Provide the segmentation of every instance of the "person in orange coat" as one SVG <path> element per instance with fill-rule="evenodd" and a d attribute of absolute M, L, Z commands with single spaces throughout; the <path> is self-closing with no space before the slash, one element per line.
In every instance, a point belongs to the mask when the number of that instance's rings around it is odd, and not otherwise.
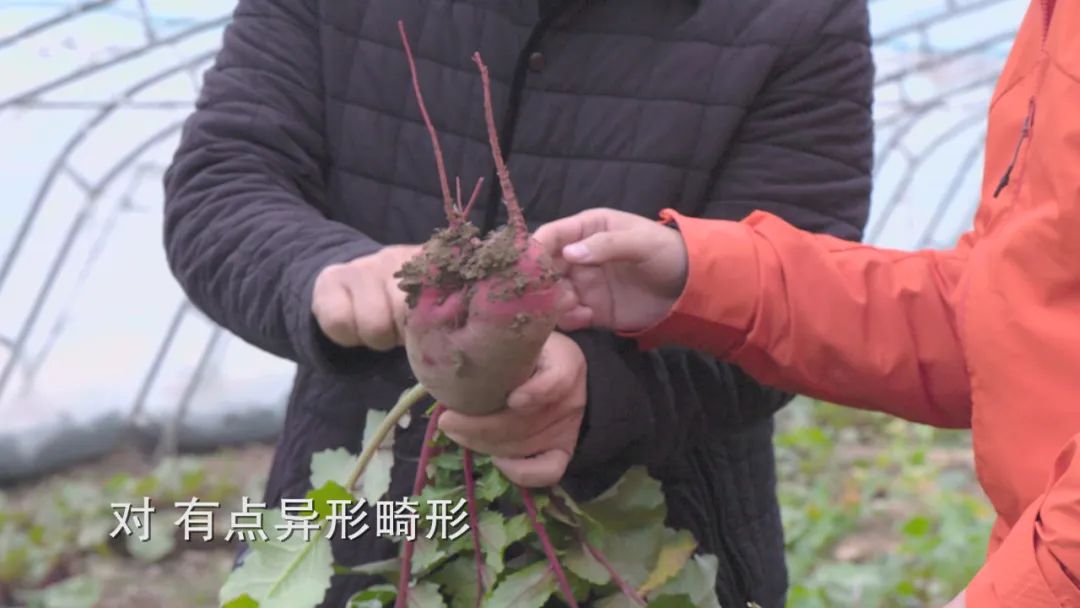
<path fill-rule="evenodd" d="M 878 248 L 799 231 L 772 215 L 758 211 L 741 222 L 693 219 L 665 210 L 666 226 L 613 210 L 592 210 L 542 227 L 536 237 L 564 262 L 578 302 L 561 319 L 565 330 L 599 324 L 636 337 L 643 349 L 671 343 L 708 351 L 733 362 L 764 383 L 830 401 L 884 412 L 937 427 L 972 428 L 977 475 L 997 514 L 984 567 L 951 605 L 977 608 L 1080 607 L 1080 186 L 1080 0 L 1033 0 L 990 104 L 982 203 L 972 227 L 952 250 L 908 252 Z"/>

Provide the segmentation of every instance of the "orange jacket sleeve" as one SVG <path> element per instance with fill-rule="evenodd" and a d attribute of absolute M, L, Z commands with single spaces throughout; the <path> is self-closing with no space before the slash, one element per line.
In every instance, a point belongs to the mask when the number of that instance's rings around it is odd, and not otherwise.
<path fill-rule="evenodd" d="M 800 231 L 770 214 L 757 211 L 741 222 L 693 219 L 665 209 L 664 218 L 678 223 L 689 253 L 688 285 L 666 319 L 635 336 L 644 349 L 672 343 L 704 350 L 734 362 L 764 384 L 837 403 L 887 412 L 907 419 L 944 427 L 970 427 L 970 393 L 954 301 L 968 251 L 967 238 L 953 251 L 911 253 L 875 248 L 827 236 Z"/>
<path fill-rule="evenodd" d="M 1013 526 L 1004 540 L 970 584 L 966 593 L 967 608 L 1023 608 L 1049 606 L 1065 608 L 1080 608 L 1080 537 L 1080 434 L 1071 440 L 1059 454 L 1046 492 L 1032 503 Z"/>

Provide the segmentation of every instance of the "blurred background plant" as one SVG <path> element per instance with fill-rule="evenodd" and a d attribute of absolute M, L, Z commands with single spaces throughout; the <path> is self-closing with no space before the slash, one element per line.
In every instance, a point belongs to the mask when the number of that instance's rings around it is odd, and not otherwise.
<path fill-rule="evenodd" d="M 937 430 L 880 415 L 800 398 L 779 415 L 777 453 L 791 590 L 788 605 L 800 608 L 867 606 L 905 608 L 943 605 L 965 587 L 983 561 L 993 514 L 975 480 L 968 432 Z"/>
<path fill-rule="evenodd" d="M 211 455 L 169 458 L 154 466 L 133 453 L 120 454 L 32 484 L 0 492 L 0 606 L 26 606 L 30 608 L 89 608 L 95 606 L 169 607 L 217 605 L 217 592 L 231 565 L 234 548 L 224 541 L 230 524 L 229 514 L 240 509 L 242 496 L 258 501 L 263 480 L 259 474 L 268 456 L 268 446 L 253 446 L 243 449 L 230 449 Z M 185 511 L 176 504 L 193 500 L 221 505 L 213 510 L 213 536 L 205 541 L 201 532 L 184 537 L 183 526 L 176 524 Z M 149 515 L 149 531 L 144 540 L 136 516 L 145 526 L 147 519 L 133 513 L 125 520 L 132 533 L 118 530 L 125 504 L 140 508 L 145 496 L 155 511 Z"/>

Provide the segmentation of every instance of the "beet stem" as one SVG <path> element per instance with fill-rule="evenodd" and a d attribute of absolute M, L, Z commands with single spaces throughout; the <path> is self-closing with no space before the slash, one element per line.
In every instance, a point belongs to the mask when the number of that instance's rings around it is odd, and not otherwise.
<path fill-rule="evenodd" d="M 455 178 L 456 184 L 456 208 L 459 214 L 461 214 L 463 207 L 462 193 L 461 184 L 461 180 L 460 176 Z"/>
<path fill-rule="evenodd" d="M 484 182 L 484 178 L 480 177 L 477 182 L 467 204 L 466 205 L 462 213 L 463 217 L 467 218 L 476 201 L 477 200 L 482 186 Z"/>
<path fill-rule="evenodd" d="M 528 489 L 518 486 L 522 498 L 534 530 L 539 538 L 549 564 L 557 579 L 564 598 L 571 608 L 579 608 L 565 572 L 560 563 L 547 531 L 539 519 L 535 503 Z"/>
<path fill-rule="evenodd" d="M 480 532 L 478 518 L 479 511 L 477 506 L 473 456 L 472 451 L 467 448 L 463 448 L 463 463 L 469 519 L 473 534 L 474 554 L 478 585 L 477 608 L 481 606 L 485 591 L 486 585 L 484 578 L 484 561 L 482 553 Z"/>
<path fill-rule="evenodd" d="M 620 576 L 614 567 L 602 552 L 587 541 L 586 539 L 582 538 L 582 542 L 586 549 L 608 572 L 612 580 L 625 596 L 639 606 L 645 606 L 647 602 L 643 599 L 631 585 Z"/>
<path fill-rule="evenodd" d="M 401 560 L 402 564 L 398 583 L 397 596 L 395 602 L 395 608 L 406 608 L 408 605 L 408 599 L 411 577 L 411 565 L 414 552 L 415 546 L 413 541 L 406 540 L 403 547 L 403 551 Z"/>
<path fill-rule="evenodd" d="M 346 482 L 345 488 L 351 492 L 366 469 L 372 458 L 385 439 L 404 415 L 408 413 L 417 402 L 428 394 L 426 388 L 418 384 L 402 394 L 397 403 L 393 406 L 375 432 L 370 441 L 364 448 L 357 460 Z"/>
<path fill-rule="evenodd" d="M 416 65 L 406 33 L 403 21 L 398 20 L 398 27 L 406 55 L 412 79 L 413 87 L 421 114 L 431 139 L 444 203 L 444 209 L 451 227 L 455 227 L 461 223 L 460 216 L 455 213 L 442 151 L 437 132 L 425 104 L 421 90 Z"/>
<path fill-rule="evenodd" d="M 437 404 L 428 422 L 421 450 L 412 492 L 413 496 L 419 497 L 428 481 L 427 468 L 434 451 L 433 440 L 438 428 L 438 421 L 445 409 L 442 404 Z M 414 540 L 405 539 L 399 576 L 397 597 L 395 603 L 395 608 L 406 608 L 408 604 L 408 597 L 411 579 L 411 565 L 415 547 Z"/>
<path fill-rule="evenodd" d="M 495 123 L 489 72 L 481 57 L 480 52 L 475 52 L 472 59 L 477 65 L 481 75 L 484 100 L 485 117 L 491 148 L 505 203 L 508 209 L 509 223 L 516 232 L 515 237 L 519 244 L 523 243 L 528 237 L 528 231 L 522 209 L 514 191 L 509 172 L 502 154 L 498 138 L 498 133 Z"/>
<path fill-rule="evenodd" d="M 417 473 L 414 479 L 413 491 L 413 495 L 418 497 L 426 485 L 428 477 L 426 468 L 436 451 L 433 441 L 438 429 L 438 422 L 446 408 L 443 404 L 439 403 L 435 407 L 430 416 L 425 432 L 419 460 Z"/>
<path fill-rule="evenodd" d="M 627 581 L 620 576 L 615 568 L 601 551 L 589 542 L 580 529 L 578 535 L 579 540 L 585 548 L 606 570 L 610 574 L 611 579 L 625 596 L 633 602 L 641 606 L 645 606 L 647 602 Z M 560 507 L 564 504 L 557 496 L 548 491 L 549 498 L 557 503 Z"/>

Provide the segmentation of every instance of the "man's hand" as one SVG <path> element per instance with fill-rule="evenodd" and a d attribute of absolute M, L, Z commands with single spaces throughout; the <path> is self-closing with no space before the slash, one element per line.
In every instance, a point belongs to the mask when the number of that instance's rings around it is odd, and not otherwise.
<path fill-rule="evenodd" d="M 321 271 L 315 281 L 312 311 L 321 330 L 333 342 L 344 347 L 366 347 L 381 351 L 389 350 L 402 344 L 402 332 L 406 312 L 405 295 L 397 286 L 397 280 L 393 276 L 407 260 L 419 253 L 421 247 L 413 245 L 386 246 L 376 253 L 353 260 L 347 263 L 328 266 Z"/>
<path fill-rule="evenodd" d="M 576 447 L 586 403 L 586 361 L 583 353 L 574 341 L 562 334 L 553 333 L 543 347 L 535 374 L 509 395 L 506 409 L 486 416 L 470 416 L 447 410 L 441 415 L 439 427 L 453 440 L 463 446 L 492 456 L 494 464 L 514 483 L 528 487 L 544 487 L 556 484 L 563 476 Z"/>
<path fill-rule="evenodd" d="M 534 235 L 564 271 L 577 301 L 560 319 L 560 328 L 569 331 L 594 325 L 619 331 L 638 331 L 653 325 L 665 316 L 685 287 L 688 265 L 685 245 L 678 231 L 637 215 L 609 209 L 592 209 L 542 226 Z"/>

